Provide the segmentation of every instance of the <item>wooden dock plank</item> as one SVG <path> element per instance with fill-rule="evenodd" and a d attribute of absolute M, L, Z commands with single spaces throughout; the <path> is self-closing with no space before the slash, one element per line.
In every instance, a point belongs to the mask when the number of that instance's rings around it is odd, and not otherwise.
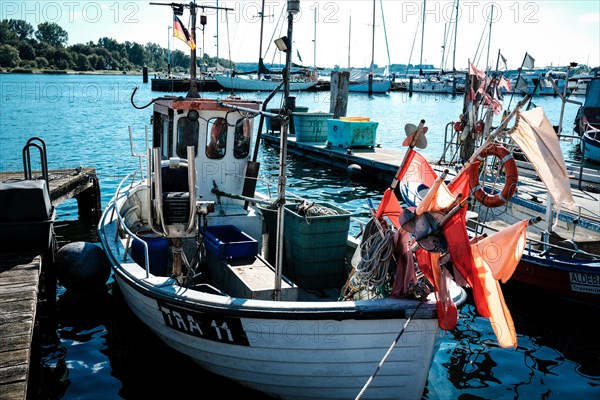
<path fill-rule="evenodd" d="M 27 385 L 29 376 L 33 337 L 35 325 L 41 268 L 41 254 L 35 253 L 10 253 L 0 254 L 0 399 L 23 400 L 27 398 Z"/>
<path fill-rule="evenodd" d="M 98 179 L 95 168 L 74 168 L 76 169 L 53 170 L 49 170 L 48 174 L 50 193 L 50 199 L 54 207 L 72 198 L 77 198 L 79 206 L 79 214 L 91 215 L 99 219 L 102 211 L 101 206 L 100 192 Z M 24 179 L 24 172 L 20 171 L 12 171 L 10 172 L 0 172 L 0 182 L 20 181 Z M 41 171 L 32 171 L 32 179 L 43 179 L 43 175 Z"/>

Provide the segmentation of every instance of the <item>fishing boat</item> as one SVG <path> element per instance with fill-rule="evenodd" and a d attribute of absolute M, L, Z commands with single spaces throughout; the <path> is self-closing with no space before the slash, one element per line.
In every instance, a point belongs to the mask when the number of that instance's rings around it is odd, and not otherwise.
<path fill-rule="evenodd" d="M 212 372 L 279 399 L 338 399 L 342 398 L 421 399 L 430 367 L 441 340 L 441 332 L 456 327 L 459 307 L 466 301 L 466 291 L 436 262 L 441 252 L 466 259 L 450 249 L 430 246 L 439 241 L 434 224 L 418 226 L 412 240 L 406 231 L 399 230 L 399 204 L 393 195 L 397 180 L 393 181 L 377 208 L 366 198 L 374 216 L 365 225 L 360 239 L 348 235 L 350 213 L 333 204 L 289 200 L 285 194 L 287 118 L 282 118 L 282 141 L 276 197 L 256 188 L 259 165 L 251 151 L 254 118 L 268 116 L 265 102 L 235 98 L 202 98 L 188 94 L 187 98 L 163 97 L 152 99 L 151 133 L 144 153 L 131 152 L 139 159 L 139 166 L 123 179 L 103 213 L 98 226 L 99 239 L 110 262 L 117 287 L 131 311 L 163 342 Z M 490 292 L 477 299 L 480 309 L 491 321 L 501 347 L 516 347 L 516 333 L 501 293 L 485 260 L 478 256 L 480 272 L 465 264 L 462 270 L 470 283 L 481 289 L 489 287 Z M 434 214 L 450 224 L 464 210 L 463 203 L 454 203 Z M 426 129 L 422 120 L 407 139 L 412 150 Z M 294 104 L 284 83 L 285 115 L 289 116 Z M 299 6 L 292 0 L 288 4 L 290 28 Z M 195 3 L 170 5 L 189 8 L 194 22 Z"/>
<path fill-rule="evenodd" d="M 600 78 L 596 77 L 588 80 L 584 103 L 580 107 L 577 113 L 574 123 L 575 124 L 574 131 L 580 135 L 580 149 L 584 158 L 596 162 L 600 162 Z"/>
<path fill-rule="evenodd" d="M 591 160 L 597 163 L 600 163 L 600 130 L 591 128 L 585 131 L 584 131 L 581 137 L 581 151 L 585 159 Z"/>

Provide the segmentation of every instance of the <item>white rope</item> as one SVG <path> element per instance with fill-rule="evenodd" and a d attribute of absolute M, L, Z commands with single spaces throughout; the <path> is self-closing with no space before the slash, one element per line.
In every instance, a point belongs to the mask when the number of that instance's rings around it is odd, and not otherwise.
<path fill-rule="evenodd" d="M 361 258 L 359 263 L 355 268 L 352 285 L 356 290 L 361 287 L 372 288 L 377 288 L 384 285 L 387 274 L 387 270 L 389 263 L 393 256 L 394 248 L 394 234 L 392 230 L 388 229 L 383 231 L 383 236 L 378 232 L 372 218 L 365 228 L 365 234 L 360 246 Z"/>

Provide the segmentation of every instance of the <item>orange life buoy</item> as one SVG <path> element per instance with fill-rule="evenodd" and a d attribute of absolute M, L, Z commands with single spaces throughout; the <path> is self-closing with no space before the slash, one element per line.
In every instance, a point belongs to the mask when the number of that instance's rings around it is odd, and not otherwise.
<path fill-rule="evenodd" d="M 478 155 L 477 160 L 473 165 L 469 175 L 469 182 L 472 189 L 474 198 L 485 206 L 491 208 L 503 206 L 514 194 L 517 188 L 518 174 L 516 163 L 511 153 L 504 147 L 498 144 L 492 143 L 487 147 Z M 501 160 L 505 170 L 505 183 L 502 191 L 494 195 L 487 193 L 479 182 L 478 173 L 480 162 L 488 156 L 496 156 Z"/>

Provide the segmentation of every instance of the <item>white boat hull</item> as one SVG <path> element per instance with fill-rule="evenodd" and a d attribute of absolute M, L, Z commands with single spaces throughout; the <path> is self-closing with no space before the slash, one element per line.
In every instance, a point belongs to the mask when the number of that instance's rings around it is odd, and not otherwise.
<path fill-rule="evenodd" d="M 391 86 L 391 81 L 387 80 L 376 80 L 372 82 L 371 93 L 386 93 L 390 90 Z M 360 82 L 354 83 L 350 82 L 348 86 L 349 92 L 354 92 L 369 93 L 369 87 L 368 82 Z"/>
<path fill-rule="evenodd" d="M 288 320 L 284 319 L 218 317 L 210 314 L 197 314 L 189 310 L 187 316 L 200 316 L 214 326 L 202 325 L 195 333 L 183 332 L 165 324 L 165 316 L 156 300 L 139 293 L 118 276 L 117 281 L 129 306 L 138 318 L 153 330 L 156 335 L 169 346 L 187 356 L 207 370 L 234 380 L 248 387 L 285 399 L 329 399 L 354 398 L 361 390 L 402 328 L 406 319 L 396 319 L 368 321 L 321 319 Z M 393 351 L 372 386 L 367 390 L 364 398 L 379 399 L 397 399 L 400 392 L 405 399 L 420 399 L 432 360 L 439 346 L 438 324 L 436 319 L 414 320 L 409 324 L 407 333 Z M 178 310 L 174 303 L 162 303 L 163 309 Z M 218 336 L 210 339 L 201 338 L 201 334 L 213 333 Z"/>
<path fill-rule="evenodd" d="M 339 399 L 354 398 L 359 394 L 407 323 L 408 318 L 412 318 L 372 384 L 366 389 L 363 399 L 421 399 L 429 369 L 440 343 L 440 332 L 433 293 L 425 302 L 392 298 L 352 301 L 277 301 L 230 297 L 226 295 L 183 287 L 170 277 L 153 275 L 133 261 L 125 249 L 127 240 L 116 235 L 117 227 L 116 217 L 109 204 L 99 224 L 99 238 L 113 267 L 114 277 L 124 299 L 133 313 L 167 345 L 189 357 L 205 369 L 236 381 L 243 385 L 282 399 Z M 144 197 L 144 184 L 131 189 L 116 202 L 122 207 L 128 197 L 139 195 L 136 204 Z M 465 292 L 454 286 L 451 293 L 457 305 L 465 300 Z"/>
<path fill-rule="evenodd" d="M 580 144 L 582 153 L 584 158 L 600 163 L 600 131 L 591 130 L 585 132 L 582 134 Z"/>
<path fill-rule="evenodd" d="M 282 82 L 278 81 L 266 80 L 261 80 L 221 75 L 222 76 L 215 76 L 215 78 L 220 85 L 226 89 L 244 91 L 272 91 Z M 306 90 L 316 85 L 317 82 L 307 81 L 303 81 L 301 82 L 290 82 L 289 87 L 291 91 L 297 91 Z"/>

